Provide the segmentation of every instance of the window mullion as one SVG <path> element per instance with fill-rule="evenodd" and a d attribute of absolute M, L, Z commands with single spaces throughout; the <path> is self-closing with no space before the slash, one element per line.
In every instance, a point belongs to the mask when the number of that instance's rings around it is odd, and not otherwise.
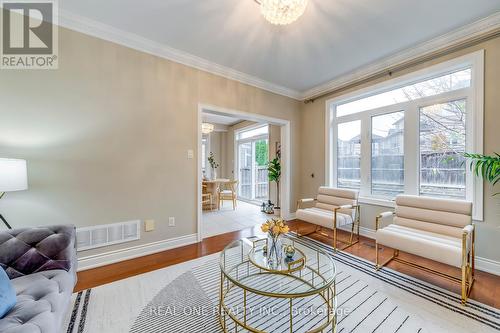
<path fill-rule="evenodd" d="M 419 158 L 420 153 L 419 132 L 419 115 L 418 113 L 419 109 L 416 103 L 411 103 L 405 111 L 404 145 L 404 168 L 405 190 L 406 194 L 419 195 L 419 169 L 420 165 Z"/>
<path fill-rule="evenodd" d="M 364 114 L 361 119 L 361 145 L 360 168 L 360 194 L 363 196 L 371 196 L 371 114 Z"/>

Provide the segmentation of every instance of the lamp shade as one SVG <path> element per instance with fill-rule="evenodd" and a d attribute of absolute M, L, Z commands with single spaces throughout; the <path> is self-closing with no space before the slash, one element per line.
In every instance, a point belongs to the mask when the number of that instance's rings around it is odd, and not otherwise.
<path fill-rule="evenodd" d="M 0 158 L 0 192 L 4 192 L 25 190 L 28 188 L 27 171 L 27 165 L 26 160 L 14 159 Z"/>

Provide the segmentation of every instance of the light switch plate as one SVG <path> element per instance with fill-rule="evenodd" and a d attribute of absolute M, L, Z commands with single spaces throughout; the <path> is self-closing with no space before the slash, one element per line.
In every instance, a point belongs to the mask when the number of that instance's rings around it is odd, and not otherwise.
<path fill-rule="evenodd" d="M 193 150 L 189 150 L 188 149 L 187 154 L 188 159 L 193 159 L 194 157 L 194 152 Z"/>
<path fill-rule="evenodd" d="M 175 217 L 169 217 L 169 221 L 168 223 L 169 227 L 171 227 L 175 226 Z"/>
<path fill-rule="evenodd" d="M 155 230 L 155 221 L 151 219 L 149 220 L 145 220 L 144 223 L 145 231 L 148 232 Z"/>

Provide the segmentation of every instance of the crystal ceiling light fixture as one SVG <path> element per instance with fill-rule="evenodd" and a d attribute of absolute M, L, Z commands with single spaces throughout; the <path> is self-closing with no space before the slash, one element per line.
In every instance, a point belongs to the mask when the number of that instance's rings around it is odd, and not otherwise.
<path fill-rule="evenodd" d="M 213 124 L 207 123 L 202 123 L 202 133 L 204 134 L 208 134 L 214 131 L 215 126 Z"/>
<path fill-rule="evenodd" d="M 304 13 L 307 6 L 308 0 L 253 0 L 259 4 L 261 9 L 261 13 L 267 21 L 275 25 L 287 25 L 292 23 L 298 19 Z"/>

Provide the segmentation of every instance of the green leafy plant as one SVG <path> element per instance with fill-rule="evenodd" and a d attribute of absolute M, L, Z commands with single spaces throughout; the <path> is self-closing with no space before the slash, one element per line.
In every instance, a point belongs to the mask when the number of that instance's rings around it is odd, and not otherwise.
<path fill-rule="evenodd" d="M 500 181 L 500 155 L 495 152 L 493 156 L 478 154 L 465 153 L 464 156 L 471 160 L 470 168 L 474 173 L 477 177 L 482 177 L 489 182 L 494 186 Z M 495 195 L 500 194 L 500 192 L 493 194 Z"/>
<path fill-rule="evenodd" d="M 268 163 L 268 177 L 269 181 L 274 182 L 276 182 L 277 188 L 277 204 L 275 208 L 279 208 L 280 196 L 280 188 L 279 184 L 280 184 L 281 171 L 281 167 L 280 158 L 276 157 Z"/>
<path fill-rule="evenodd" d="M 208 161 L 212 169 L 216 169 L 220 166 L 219 165 L 215 160 L 215 158 L 213 152 L 210 152 L 208 159 Z"/>
<path fill-rule="evenodd" d="M 265 140 L 262 140 L 255 142 L 255 148 L 256 162 L 258 166 L 265 166 L 268 162 L 268 158 L 269 154 L 268 150 L 268 144 Z"/>

